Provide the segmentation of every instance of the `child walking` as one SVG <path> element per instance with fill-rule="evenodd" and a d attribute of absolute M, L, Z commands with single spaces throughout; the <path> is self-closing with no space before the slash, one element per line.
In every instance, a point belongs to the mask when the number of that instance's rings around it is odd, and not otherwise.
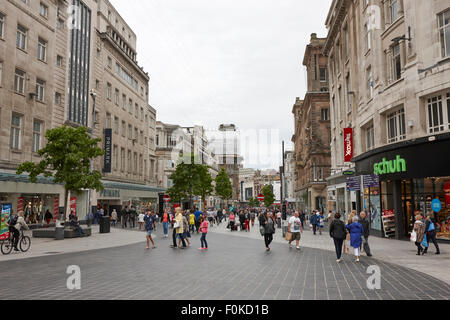
<path fill-rule="evenodd" d="M 208 228 L 208 224 L 207 220 L 202 217 L 199 217 L 200 227 L 199 231 L 202 233 L 201 240 L 201 248 L 198 249 L 200 250 L 207 250 L 208 248 L 206 237 Z"/>

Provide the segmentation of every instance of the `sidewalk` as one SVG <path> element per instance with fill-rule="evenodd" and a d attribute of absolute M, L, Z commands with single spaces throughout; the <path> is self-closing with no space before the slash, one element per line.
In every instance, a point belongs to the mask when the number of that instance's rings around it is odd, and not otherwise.
<path fill-rule="evenodd" d="M 425 273 L 450 284 L 450 244 L 439 243 L 441 255 L 435 255 L 435 249 L 433 243 L 425 256 L 417 256 L 417 247 L 409 241 L 395 240 L 370 236 L 369 243 L 374 260 L 375 259 L 395 264 Z M 305 229 L 301 236 L 300 247 L 306 247 L 327 250 L 335 252 L 334 244 L 327 231 L 321 234 L 314 235 L 307 227 Z M 250 232 L 232 231 L 225 228 L 228 222 L 224 222 L 219 226 L 215 225 L 207 231 L 211 232 L 224 233 L 236 236 L 259 239 L 263 242 L 263 238 L 260 234 L 258 221 L 256 221 L 254 226 Z M 273 242 L 285 243 L 287 247 L 287 241 L 283 238 L 281 229 L 276 229 Z M 343 259 L 354 259 L 353 254 L 349 255 L 344 255 Z M 350 254 L 353 251 L 351 247 Z"/>
<path fill-rule="evenodd" d="M 92 235 L 89 237 L 66 239 L 58 241 L 53 239 L 32 238 L 31 249 L 27 252 L 13 252 L 8 255 L 2 255 L 0 252 L 0 262 L 5 261 L 60 254 L 93 250 L 123 246 L 140 242 L 145 243 L 145 233 L 136 229 L 124 229 L 111 227 L 110 233 L 102 234 L 99 233 L 99 225 L 92 225 Z M 25 235 L 31 236 L 31 231 L 24 231 Z"/>

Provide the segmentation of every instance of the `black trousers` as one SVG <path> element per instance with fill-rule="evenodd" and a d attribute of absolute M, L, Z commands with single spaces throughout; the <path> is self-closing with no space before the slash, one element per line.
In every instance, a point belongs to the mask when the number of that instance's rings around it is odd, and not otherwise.
<path fill-rule="evenodd" d="M 273 239 L 273 234 L 269 233 L 271 234 L 265 234 L 264 237 L 266 248 L 269 248 L 269 246 Z"/>
<path fill-rule="evenodd" d="M 10 235 L 11 238 L 12 236 L 14 241 L 13 244 L 14 248 L 16 248 L 17 250 L 20 234 L 20 232 L 14 227 L 9 227 L 9 232 L 13 234 Z"/>
<path fill-rule="evenodd" d="M 436 238 L 436 233 L 434 232 L 430 233 L 426 233 L 425 235 L 428 243 L 428 247 L 425 248 L 424 252 L 427 252 L 429 246 L 431 241 L 434 245 L 436 249 L 436 252 L 440 252 L 439 246 L 438 246 Z"/>
<path fill-rule="evenodd" d="M 340 259 L 342 255 L 342 248 L 344 240 L 345 239 L 341 239 L 333 238 L 335 247 L 336 255 L 337 255 L 337 259 Z"/>
<path fill-rule="evenodd" d="M 313 230 L 314 236 L 316 234 L 317 226 L 317 224 L 313 224 Z"/>
<path fill-rule="evenodd" d="M 177 229 L 173 228 L 173 236 L 172 234 L 173 240 L 173 246 L 176 247 L 177 247 L 176 238 L 176 230 Z"/>
<path fill-rule="evenodd" d="M 423 249 L 421 245 L 421 242 L 415 242 L 416 247 L 417 245 L 418 250 L 418 254 L 420 254 Z"/>

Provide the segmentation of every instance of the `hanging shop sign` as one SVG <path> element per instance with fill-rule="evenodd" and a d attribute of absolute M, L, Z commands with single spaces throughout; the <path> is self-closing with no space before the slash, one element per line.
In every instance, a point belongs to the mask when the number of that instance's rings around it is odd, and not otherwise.
<path fill-rule="evenodd" d="M 353 129 L 351 128 L 344 128 L 344 161 L 347 162 L 351 162 L 351 160 L 353 157 L 353 153 L 354 149 L 353 144 Z"/>
<path fill-rule="evenodd" d="M 103 172 L 106 173 L 111 173 L 111 168 L 112 158 L 111 154 L 112 144 L 112 130 L 113 129 L 109 128 L 104 130 L 105 136 L 105 146 L 104 163 L 104 167 Z"/>

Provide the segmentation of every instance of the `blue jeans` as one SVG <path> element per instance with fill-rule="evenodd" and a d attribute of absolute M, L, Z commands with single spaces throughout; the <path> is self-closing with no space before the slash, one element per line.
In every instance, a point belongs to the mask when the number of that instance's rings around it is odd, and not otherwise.
<path fill-rule="evenodd" d="M 168 222 L 163 222 L 163 225 L 164 235 L 167 235 L 168 233 Z"/>
<path fill-rule="evenodd" d="M 204 248 L 208 248 L 207 241 L 206 242 L 206 237 L 207 233 L 202 233 L 201 240 L 201 247 Z"/>

